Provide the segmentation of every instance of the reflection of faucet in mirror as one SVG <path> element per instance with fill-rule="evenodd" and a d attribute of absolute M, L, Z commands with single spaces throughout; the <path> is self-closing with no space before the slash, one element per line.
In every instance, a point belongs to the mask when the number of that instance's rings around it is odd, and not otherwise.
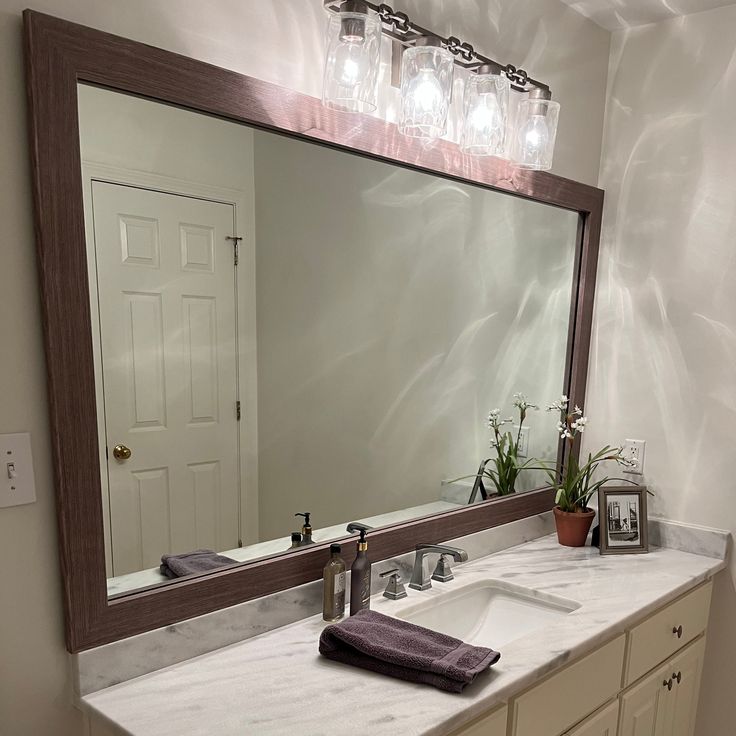
<path fill-rule="evenodd" d="M 456 562 L 464 562 L 468 560 L 468 555 L 464 550 L 446 545 L 434 544 L 417 544 L 415 562 L 409 587 L 418 590 L 426 590 L 431 588 L 431 581 L 425 579 L 423 562 L 426 555 L 430 553 L 438 553 L 442 556 L 441 560 L 431 578 L 443 582 L 452 579 L 450 568 L 445 556 L 450 554 Z"/>
<path fill-rule="evenodd" d="M 373 527 L 357 522 L 350 522 L 346 528 L 347 532 L 352 533 L 359 533 L 361 530 L 366 532 L 374 528 Z"/>
<path fill-rule="evenodd" d="M 491 457 L 482 461 L 479 467 L 471 492 L 468 502 L 468 505 L 472 505 L 475 501 L 478 493 L 480 492 L 482 500 L 487 500 L 489 496 L 483 482 L 483 477 L 486 466 L 491 461 Z"/>
<path fill-rule="evenodd" d="M 301 513 L 296 513 L 295 516 L 298 517 L 300 516 L 304 518 L 304 522 L 301 533 L 302 535 L 300 546 L 304 546 L 314 544 L 312 537 L 312 527 L 310 523 L 310 512 L 305 512 Z"/>

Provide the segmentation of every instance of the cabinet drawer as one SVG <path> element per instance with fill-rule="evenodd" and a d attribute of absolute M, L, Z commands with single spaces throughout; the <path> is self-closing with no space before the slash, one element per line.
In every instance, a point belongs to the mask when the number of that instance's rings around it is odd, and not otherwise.
<path fill-rule="evenodd" d="M 620 690 L 626 637 L 623 635 L 589 655 L 559 672 L 513 701 L 512 706 L 513 736 L 558 736 L 579 722 L 617 694 Z"/>
<path fill-rule="evenodd" d="M 629 635 L 625 685 L 632 683 L 673 655 L 677 651 L 704 632 L 707 626 L 712 586 L 709 582 L 652 615 L 649 619 L 632 629 Z"/>
<path fill-rule="evenodd" d="M 452 732 L 452 736 L 506 736 L 507 720 L 507 714 L 508 708 L 504 705 L 490 713 L 456 731 Z"/>

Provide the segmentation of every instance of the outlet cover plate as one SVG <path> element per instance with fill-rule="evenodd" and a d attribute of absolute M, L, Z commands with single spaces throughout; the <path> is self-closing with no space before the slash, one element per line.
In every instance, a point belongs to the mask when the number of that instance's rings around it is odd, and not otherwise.
<path fill-rule="evenodd" d="M 629 468 L 625 468 L 622 472 L 632 475 L 643 475 L 646 443 L 644 440 L 630 439 L 626 439 L 623 448 L 623 455 L 627 458 L 633 458 L 637 460 L 637 467 Z"/>
<path fill-rule="evenodd" d="M 530 428 L 524 425 L 521 429 L 521 433 L 519 441 L 518 452 L 518 457 L 523 458 L 529 458 L 529 440 Z M 518 434 L 519 430 L 518 425 L 514 427 L 514 432 Z"/>

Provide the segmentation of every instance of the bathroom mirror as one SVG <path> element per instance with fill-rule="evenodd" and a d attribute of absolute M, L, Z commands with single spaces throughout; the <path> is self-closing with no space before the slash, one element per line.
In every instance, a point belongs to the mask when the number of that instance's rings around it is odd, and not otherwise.
<path fill-rule="evenodd" d="M 478 464 L 495 453 L 486 419 L 496 406 L 512 421 L 504 428 L 524 435 L 524 456 L 555 463 L 558 449 L 557 415 L 530 409 L 522 426 L 512 400 L 518 391 L 542 407 L 566 391 L 565 366 L 578 228 L 577 213 L 132 96 L 80 84 L 78 99 L 98 417 L 109 595 L 172 582 L 194 572 L 186 558 L 162 565 L 162 557 L 206 549 L 220 554 L 213 564 L 253 560 L 344 537 L 349 521 L 377 528 L 469 505 Z M 522 470 L 513 490 L 517 493 L 544 486 L 548 478 L 542 469 Z M 302 529 L 303 513 L 311 517 L 305 536 L 292 542 L 291 533 Z"/>
<path fill-rule="evenodd" d="M 319 578 L 330 539 L 346 539 L 351 521 L 370 525 L 374 560 L 409 551 L 416 543 L 443 541 L 552 509 L 553 497 L 541 472 L 526 471 L 511 496 L 485 499 L 472 489 L 479 463 L 493 454 L 485 418 L 493 407 L 515 420 L 513 393 L 520 392 L 542 406 L 562 393 L 583 406 L 603 192 L 542 172 L 521 171 L 498 159 L 468 157 L 448 140 L 429 145 L 401 136 L 391 122 L 327 110 L 317 100 L 236 73 L 27 10 L 25 24 L 37 237 L 68 647 L 76 651 Z M 207 548 L 229 559 L 214 571 L 170 580 L 159 568 L 162 556 Z M 527 455 L 560 461 L 555 416 L 531 411 L 524 428 Z M 290 548 L 304 512 L 310 512 L 313 544 Z M 353 545 L 343 547 L 349 565 Z"/>

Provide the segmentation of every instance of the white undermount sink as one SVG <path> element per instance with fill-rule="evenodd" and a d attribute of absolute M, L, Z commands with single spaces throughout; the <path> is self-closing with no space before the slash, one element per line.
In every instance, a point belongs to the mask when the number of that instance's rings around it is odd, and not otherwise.
<path fill-rule="evenodd" d="M 531 632 L 539 629 L 579 608 L 580 604 L 566 599 L 496 580 L 486 580 L 469 584 L 439 595 L 434 595 L 395 614 L 397 618 L 449 635 L 466 642 L 496 649 Z"/>

